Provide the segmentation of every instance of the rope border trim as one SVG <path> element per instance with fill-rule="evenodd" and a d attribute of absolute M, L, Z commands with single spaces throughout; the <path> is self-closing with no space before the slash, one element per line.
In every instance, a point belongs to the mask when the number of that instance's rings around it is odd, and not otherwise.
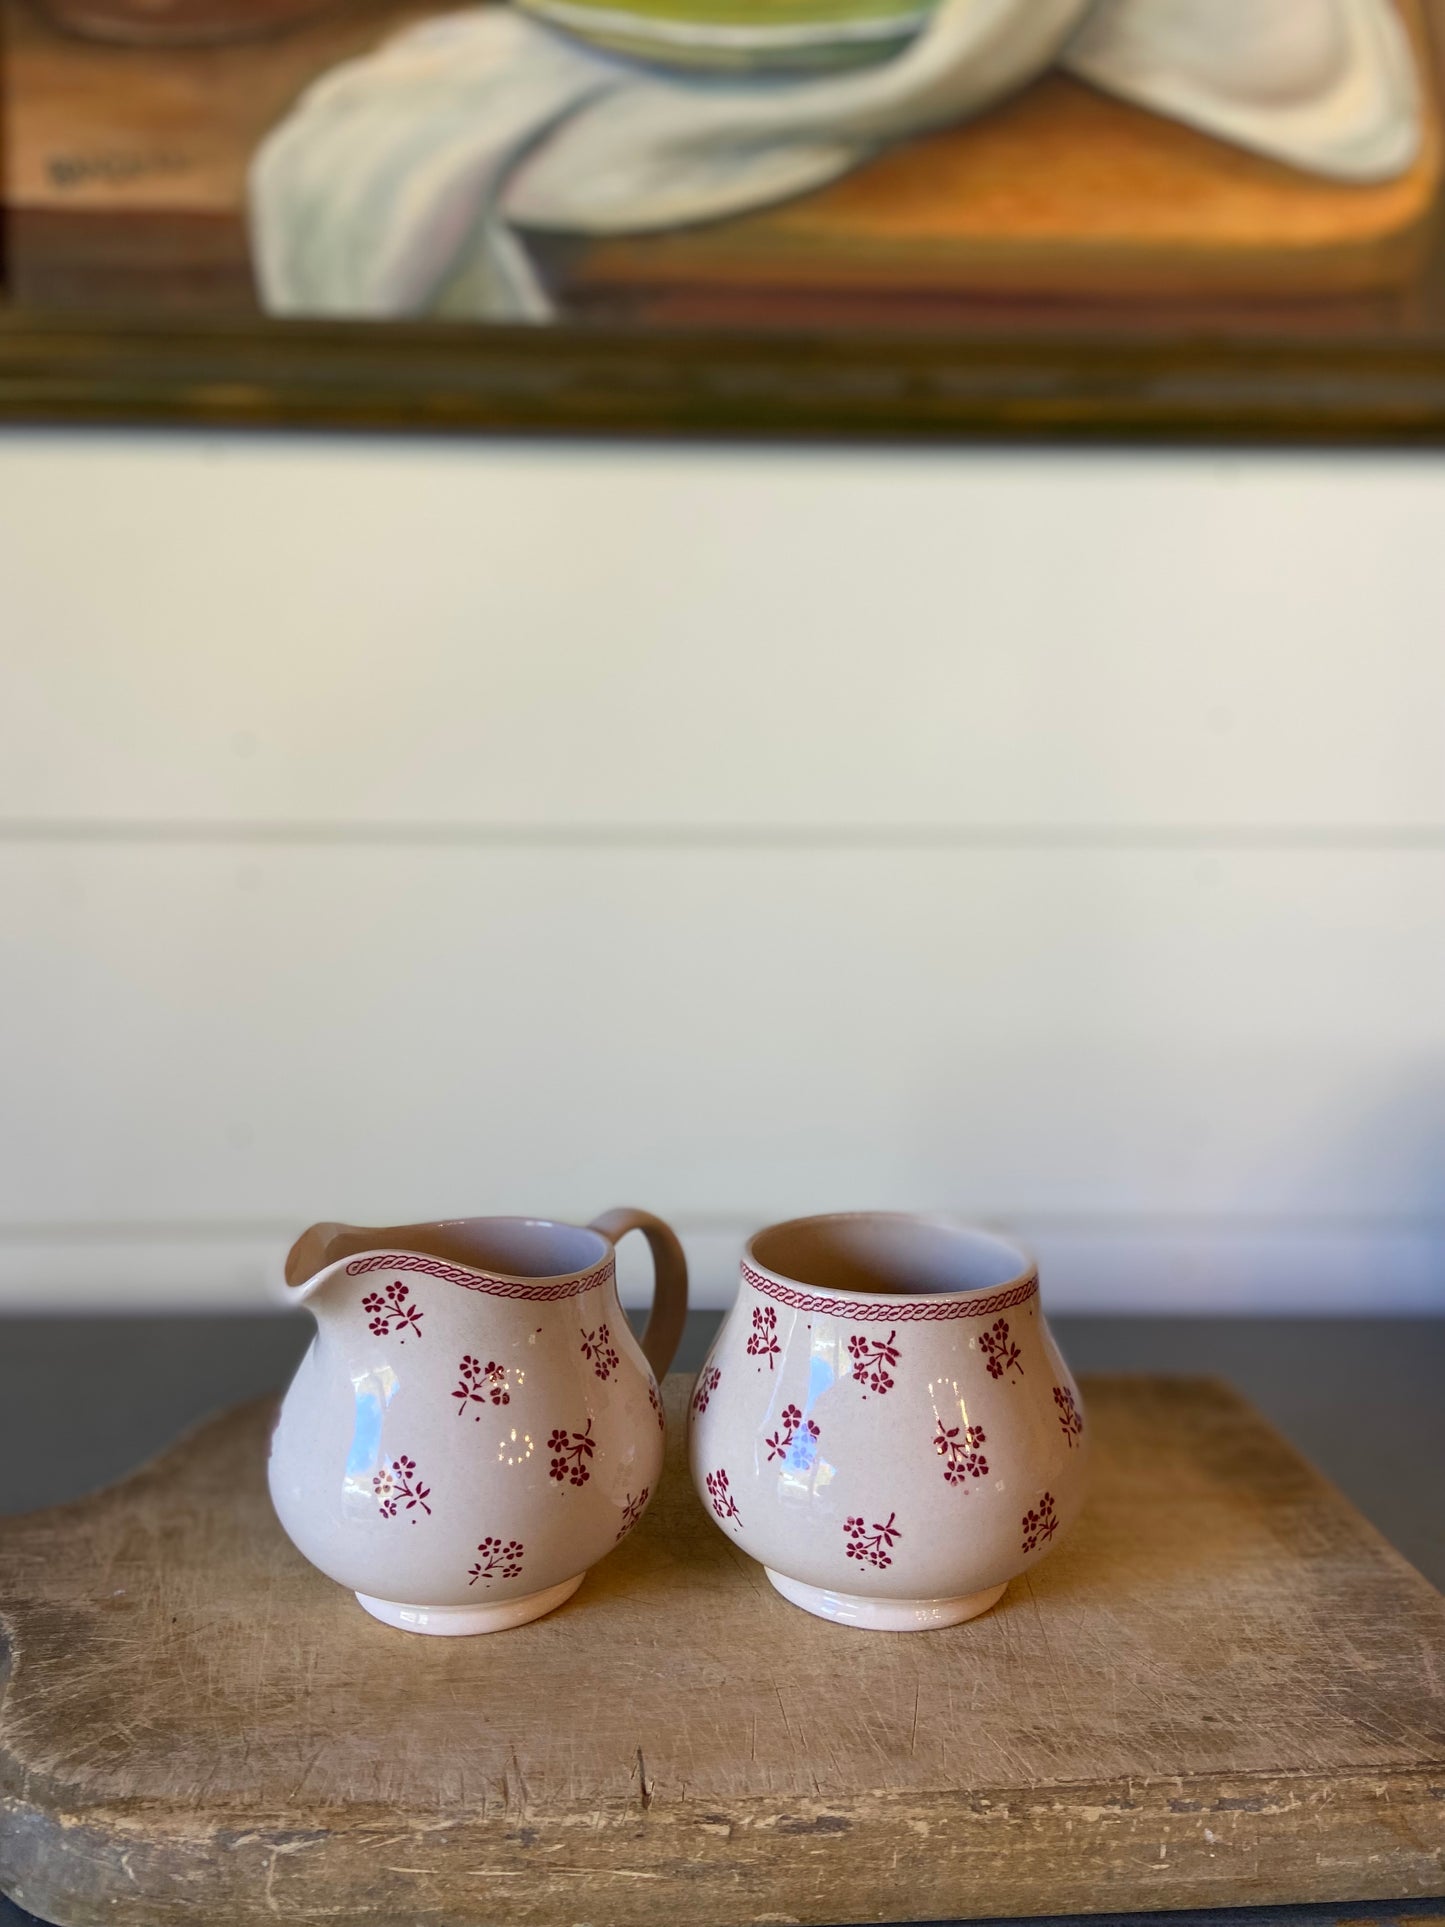
<path fill-rule="evenodd" d="M 898 1324 L 910 1322 L 989 1317 L 1027 1302 L 1039 1294 L 1038 1275 L 1033 1274 L 1014 1285 L 979 1298 L 949 1297 L 923 1303 L 886 1299 L 857 1302 L 804 1291 L 762 1275 L 744 1262 L 741 1269 L 744 1281 L 765 1296 L 793 1309 L 830 1314 L 853 1321 Z"/>
<path fill-rule="evenodd" d="M 345 1265 L 346 1276 L 358 1276 L 377 1271 L 403 1271 L 416 1272 L 499 1298 L 549 1303 L 570 1299 L 605 1284 L 613 1276 L 614 1265 L 610 1258 L 592 1271 L 578 1278 L 557 1283 L 536 1283 L 489 1276 L 438 1260 L 414 1254 L 388 1254 L 382 1253 L 352 1260 Z"/>

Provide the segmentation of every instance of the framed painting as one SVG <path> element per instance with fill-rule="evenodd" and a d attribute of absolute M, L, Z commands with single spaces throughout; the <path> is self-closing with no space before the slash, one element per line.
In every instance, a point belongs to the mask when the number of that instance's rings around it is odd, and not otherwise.
<path fill-rule="evenodd" d="M 1060 434 L 1435 439 L 1445 427 L 1445 244 L 1440 66 L 1445 0 L 471 0 L 4 0 L 0 414 L 33 419 L 140 419 L 768 434 Z"/>

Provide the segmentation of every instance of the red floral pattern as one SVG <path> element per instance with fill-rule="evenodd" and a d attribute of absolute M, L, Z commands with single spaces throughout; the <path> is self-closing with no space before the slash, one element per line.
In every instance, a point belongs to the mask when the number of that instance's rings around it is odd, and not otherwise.
<path fill-rule="evenodd" d="M 1053 1398 L 1057 1408 L 1058 1419 L 1070 1449 L 1079 1441 L 1083 1428 L 1083 1417 L 1071 1388 L 1056 1385 L 1053 1389 Z"/>
<path fill-rule="evenodd" d="M 892 1549 L 902 1535 L 896 1524 L 896 1514 L 891 1511 L 886 1522 L 873 1522 L 870 1528 L 861 1515 L 844 1520 L 844 1530 L 848 1541 L 846 1551 L 848 1557 L 881 1569 L 892 1564 Z"/>
<path fill-rule="evenodd" d="M 989 1375 L 996 1379 L 1003 1378 L 1008 1370 L 1014 1370 L 1022 1377 L 1021 1354 L 1017 1345 L 1011 1338 L 1007 1319 L 999 1318 L 988 1330 L 980 1334 L 978 1344 L 986 1359 Z"/>
<path fill-rule="evenodd" d="M 618 1542 L 628 1534 L 637 1523 L 648 1502 L 650 1495 L 650 1487 L 644 1487 L 640 1493 L 634 1497 L 629 1495 L 625 1501 L 622 1519 L 614 1543 Z"/>
<path fill-rule="evenodd" d="M 619 1357 L 611 1342 L 608 1324 L 603 1322 L 593 1331 L 583 1331 L 581 1346 L 583 1356 L 591 1362 L 598 1379 L 607 1381 L 619 1364 Z"/>
<path fill-rule="evenodd" d="M 952 1485 L 964 1485 L 969 1477 L 976 1479 L 988 1475 L 988 1460 L 979 1449 L 985 1442 L 985 1433 L 980 1426 L 968 1424 L 945 1429 L 941 1421 L 933 1445 L 944 1461 L 943 1476 Z"/>
<path fill-rule="evenodd" d="M 496 1536 L 487 1536 L 478 1546 L 479 1561 L 470 1568 L 469 1585 L 474 1585 L 479 1578 L 488 1583 L 495 1578 L 510 1579 L 521 1575 L 523 1565 L 524 1543 L 514 1539 L 505 1542 Z"/>
<path fill-rule="evenodd" d="M 710 1400 L 720 1381 L 720 1368 L 715 1365 L 708 1365 L 697 1381 L 691 1403 L 694 1414 L 700 1414 L 706 1411 Z"/>
<path fill-rule="evenodd" d="M 1021 1525 L 1023 1535 L 1022 1552 L 1029 1553 L 1052 1538 L 1058 1527 L 1054 1498 L 1050 1492 L 1044 1492 L 1037 1508 L 1024 1513 Z"/>
<path fill-rule="evenodd" d="M 740 1516 L 735 1497 L 730 1493 L 728 1473 L 724 1470 L 720 1469 L 707 1474 L 705 1482 L 714 1510 L 719 1519 L 740 1525 Z"/>
<path fill-rule="evenodd" d="M 366 1294 L 363 1299 L 363 1309 L 369 1316 L 369 1328 L 373 1334 L 380 1336 L 409 1330 L 419 1337 L 422 1311 L 410 1301 L 409 1286 L 398 1280 L 385 1288 L 385 1293 L 375 1292 Z"/>
<path fill-rule="evenodd" d="M 649 1374 L 648 1385 L 648 1393 L 650 1405 L 657 1420 L 659 1431 L 665 1435 L 666 1423 L 664 1410 L 657 1386 Z"/>
<path fill-rule="evenodd" d="M 869 1391 L 885 1395 L 895 1383 L 891 1373 L 899 1365 L 900 1351 L 895 1343 L 896 1329 L 890 1328 L 887 1338 L 881 1339 L 856 1333 L 849 1336 L 847 1343 L 854 1377 Z"/>
<path fill-rule="evenodd" d="M 819 1426 L 811 1419 L 804 1420 L 802 1412 L 796 1405 L 791 1404 L 784 1408 L 781 1425 L 778 1432 L 766 1439 L 769 1463 L 775 1459 L 784 1460 L 798 1469 L 808 1469 L 813 1463 L 820 1434 Z"/>
<path fill-rule="evenodd" d="M 776 1335 L 777 1319 L 776 1310 L 770 1306 L 754 1307 L 751 1314 L 752 1330 L 746 1345 L 747 1354 L 762 1359 L 766 1358 L 771 1370 L 781 1351 Z"/>
<path fill-rule="evenodd" d="M 493 1359 L 484 1364 L 471 1355 L 463 1355 L 458 1367 L 460 1383 L 451 1396 L 459 1402 L 457 1408 L 458 1417 L 463 1415 L 471 1404 L 500 1406 L 511 1403 L 506 1368 Z M 476 1412 L 473 1416 L 478 1423 L 482 1413 Z"/>
<path fill-rule="evenodd" d="M 549 1476 L 559 1483 L 565 1480 L 580 1488 L 590 1477 L 590 1461 L 597 1447 L 591 1435 L 593 1418 L 589 1415 L 584 1432 L 556 1429 L 550 1435 L 547 1442 L 548 1449 L 553 1455 L 549 1469 Z"/>
<path fill-rule="evenodd" d="M 416 1462 L 408 1456 L 398 1456 L 374 1476 L 373 1488 L 382 1517 L 395 1518 L 399 1510 L 413 1513 L 417 1507 L 430 1517 L 432 1509 L 428 1501 L 431 1495 L 430 1488 L 418 1478 Z"/>

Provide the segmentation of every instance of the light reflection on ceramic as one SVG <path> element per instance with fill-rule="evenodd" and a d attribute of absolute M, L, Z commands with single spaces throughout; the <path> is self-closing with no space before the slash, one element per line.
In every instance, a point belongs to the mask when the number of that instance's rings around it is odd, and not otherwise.
<path fill-rule="evenodd" d="M 673 1356 L 686 1314 L 686 1265 L 674 1233 L 649 1214 L 623 1209 L 582 1227 L 522 1218 L 475 1219 L 376 1229 L 322 1223 L 302 1235 L 287 1260 L 285 1298 L 312 1310 L 318 1331 L 284 1399 L 271 1445 L 268 1482 L 280 1522 L 300 1551 L 380 1620 L 408 1631 L 450 1635 L 502 1630 L 549 1612 L 575 1591 L 587 1569 L 630 1532 L 659 1484 L 665 1440 L 657 1385 Z M 614 1244 L 636 1228 L 652 1246 L 656 1278 L 654 1309 L 641 1345 L 631 1335 L 616 1292 Z"/>
<path fill-rule="evenodd" d="M 999 1601 L 1009 1581 L 1043 1558 L 1072 1523 L 1081 1503 L 1087 1445 L 1082 1400 L 1043 1319 L 1035 1267 L 1017 1246 L 944 1219 L 885 1213 L 855 1213 L 792 1221 L 757 1234 L 744 1256 L 741 1289 L 697 1381 L 690 1414 L 689 1454 L 694 1483 L 716 1526 L 762 1564 L 779 1593 L 806 1610 L 839 1623 L 878 1630 L 925 1630 L 973 1618 Z"/>

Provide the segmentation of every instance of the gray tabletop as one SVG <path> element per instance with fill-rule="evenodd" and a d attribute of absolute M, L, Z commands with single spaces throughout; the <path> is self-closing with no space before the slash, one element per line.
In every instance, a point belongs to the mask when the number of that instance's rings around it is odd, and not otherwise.
<path fill-rule="evenodd" d="M 1353 1320 L 1057 1318 L 1053 1328 L 1075 1371 L 1209 1373 L 1232 1380 L 1438 1588 L 1445 1581 L 1445 1320 Z M 74 1498 L 111 1481 L 155 1455 L 180 1433 L 217 1409 L 281 1389 L 309 1339 L 311 1321 L 299 1316 L 0 1320 L 0 1512 L 24 1511 Z M 1157 1916 L 1175 1927 L 1279 1927 L 1348 1920 L 1355 1927 L 1373 1923 L 1442 1921 L 1438 1902 Z M 692 1314 L 677 1367 L 695 1370 L 719 1321 L 717 1313 Z M 30 1920 L 0 1897 L 0 1927 Z"/>

